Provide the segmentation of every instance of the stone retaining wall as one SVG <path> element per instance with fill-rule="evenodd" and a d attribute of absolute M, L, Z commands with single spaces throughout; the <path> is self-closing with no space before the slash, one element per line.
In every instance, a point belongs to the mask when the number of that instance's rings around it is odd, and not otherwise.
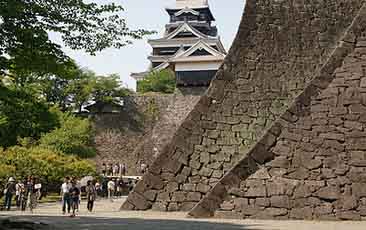
<path fill-rule="evenodd" d="M 95 138 L 95 143 L 97 151 L 97 155 L 94 160 L 101 171 L 103 163 L 125 163 L 127 166 L 127 173 L 130 175 L 136 175 L 139 171 L 138 160 L 144 160 L 150 163 L 150 157 L 146 159 L 142 156 L 138 156 L 134 154 L 136 147 L 144 140 L 144 136 L 152 131 L 157 121 L 162 117 L 166 110 L 174 101 L 174 95 L 160 95 L 141 96 L 137 96 L 126 98 L 124 107 L 121 113 L 112 113 L 94 114 L 92 118 L 93 119 L 96 131 Z"/>
<path fill-rule="evenodd" d="M 143 160 L 146 164 L 151 165 L 162 150 L 165 145 L 170 142 L 174 133 L 193 108 L 207 88 L 201 88 L 197 87 L 193 88 L 178 89 L 174 94 L 167 95 L 161 94 L 153 94 L 126 98 L 124 107 L 121 113 L 106 113 L 93 115 L 96 132 L 95 140 L 97 151 L 97 155 L 95 161 L 101 170 L 102 163 L 125 163 L 127 166 L 127 175 L 139 175 L 139 161 Z"/>
<path fill-rule="evenodd" d="M 364 144 L 366 135 L 366 4 L 360 11 L 325 65 L 320 70 L 318 76 L 311 81 L 302 94 L 298 96 L 291 107 L 273 125 L 252 149 L 201 201 L 189 214 L 196 217 L 211 216 L 230 218 L 299 219 L 346 220 L 360 220 L 366 216 L 366 178 L 364 174 L 366 169 L 366 148 Z"/>
<path fill-rule="evenodd" d="M 306 87 L 310 82 L 317 83 L 320 70 L 327 73 L 339 65 L 339 58 L 343 58 L 346 45 L 338 46 L 338 44 L 357 15 L 364 1 L 359 0 L 343 1 L 339 0 L 327 1 L 282 1 L 248 0 L 237 37 L 230 52 L 209 89 L 176 133 L 171 143 L 158 158 L 152 166 L 150 171 L 137 186 L 122 207 L 124 209 L 145 210 L 150 208 L 170 211 L 189 210 L 202 200 L 190 214 L 194 216 L 212 215 L 227 195 L 226 187 L 235 184 L 240 178 L 244 180 L 259 169 L 258 163 L 263 164 L 275 156 L 271 154 L 258 154 L 259 159 L 245 158 L 249 152 L 262 152 L 264 143 L 258 144 L 258 140 L 263 141 L 262 136 L 268 137 L 267 141 L 273 145 L 278 138 L 266 130 L 273 129 L 274 121 L 281 117 L 295 98 L 302 98 L 312 92 L 313 88 Z M 249 191 L 250 196 L 267 192 L 266 187 L 258 184 L 250 184 L 238 189 L 245 193 Z M 225 211 L 231 210 L 226 216 L 238 213 L 235 208 L 230 209 L 234 199 L 223 205 Z M 283 210 L 272 210 L 281 212 L 279 216 L 286 216 Z M 267 200 L 262 199 L 258 202 L 267 205 Z M 252 198 L 247 205 L 255 205 Z M 240 213 L 241 218 L 255 215 L 244 215 Z M 240 161 L 240 167 L 232 169 Z M 308 99 L 301 103 L 310 103 Z M 271 176 L 263 173 L 262 177 Z M 237 199 L 248 199 L 240 196 Z M 302 174 L 295 170 L 294 174 Z M 287 134 L 290 138 L 294 134 Z"/>

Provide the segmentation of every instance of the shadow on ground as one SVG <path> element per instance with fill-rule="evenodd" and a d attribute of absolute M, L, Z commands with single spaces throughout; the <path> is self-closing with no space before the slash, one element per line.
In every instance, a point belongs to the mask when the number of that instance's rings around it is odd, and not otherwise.
<path fill-rule="evenodd" d="M 73 229 L 82 230 L 260 230 L 259 226 L 251 225 L 238 225 L 226 223 L 216 223 L 194 220 L 158 220 L 131 218 L 112 218 L 90 217 L 78 217 L 74 218 L 64 217 L 36 217 L 10 217 L 12 222 L 25 221 L 30 221 L 49 225 L 46 229 L 62 230 L 65 229 L 69 230 Z M 0 226 L 0 230 L 5 229 Z M 0 219 L 7 218 L 5 217 L 0 217 Z M 10 227 L 5 230 L 10 230 Z"/>

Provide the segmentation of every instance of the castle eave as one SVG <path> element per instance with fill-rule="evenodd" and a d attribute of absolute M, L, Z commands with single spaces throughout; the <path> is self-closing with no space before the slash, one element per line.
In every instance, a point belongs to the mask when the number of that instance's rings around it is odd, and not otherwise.
<path fill-rule="evenodd" d="M 225 56 L 191 56 L 187 57 L 183 57 L 175 59 L 173 59 L 170 61 L 176 63 L 189 62 L 222 62 L 224 60 Z"/>

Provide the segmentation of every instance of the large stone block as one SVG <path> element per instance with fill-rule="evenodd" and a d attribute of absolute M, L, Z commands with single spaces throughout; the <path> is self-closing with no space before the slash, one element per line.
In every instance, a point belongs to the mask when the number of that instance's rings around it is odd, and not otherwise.
<path fill-rule="evenodd" d="M 166 187 L 167 192 L 172 193 L 178 190 L 179 188 L 179 184 L 176 182 L 169 182 Z"/>
<path fill-rule="evenodd" d="M 290 201 L 288 196 L 272 196 L 270 199 L 271 207 L 278 208 L 284 208 L 288 209 L 290 206 Z"/>
<path fill-rule="evenodd" d="M 187 192 L 183 192 L 179 191 L 178 192 L 174 192 L 172 195 L 172 199 L 170 200 L 177 202 L 183 202 L 187 200 L 186 196 L 187 194 Z"/>
<path fill-rule="evenodd" d="M 240 213 L 235 212 L 231 211 L 216 211 L 214 215 L 215 218 L 224 219 L 242 219 L 244 216 Z"/>
<path fill-rule="evenodd" d="M 320 217 L 328 215 L 333 213 L 333 209 L 334 209 L 333 205 L 330 203 L 325 203 L 321 205 L 314 208 L 314 214 L 316 217 Z"/>
<path fill-rule="evenodd" d="M 145 197 L 135 192 L 133 192 L 129 195 L 128 200 L 128 202 L 134 205 L 136 210 L 146 210 L 152 207 L 152 203 L 148 201 Z"/>
<path fill-rule="evenodd" d="M 338 219 L 342 220 L 346 220 L 359 221 L 361 220 L 361 216 L 359 212 L 353 211 L 340 211 L 339 213 L 338 211 L 336 215 Z"/>
<path fill-rule="evenodd" d="M 255 203 L 256 206 L 263 207 L 270 207 L 271 203 L 270 204 L 270 199 L 268 198 L 256 198 Z"/>
<path fill-rule="evenodd" d="M 205 194 L 206 193 L 212 188 L 208 185 L 200 183 L 200 185 L 199 183 L 196 187 L 196 191 L 200 192 Z"/>
<path fill-rule="evenodd" d="M 169 203 L 165 202 L 158 201 L 156 202 L 152 205 L 152 210 L 154 211 L 158 211 L 163 212 L 167 211 L 167 208 L 168 204 Z"/>
<path fill-rule="evenodd" d="M 353 183 L 352 186 L 352 195 L 357 196 L 355 197 L 361 198 L 366 197 L 366 183 Z"/>
<path fill-rule="evenodd" d="M 260 185 L 262 186 L 250 186 L 245 194 L 245 197 L 266 197 L 267 195 L 267 193 L 265 185 Z"/>
<path fill-rule="evenodd" d="M 170 199 L 170 195 L 169 192 L 162 192 L 158 194 L 156 200 L 159 201 L 164 202 L 172 200 Z"/>
<path fill-rule="evenodd" d="M 268 196 L 285 195 L 288 187 L 288 185 L 284 183 L 278 182 L 271 182 L 266 184 L 268 195 Z"/>
<path fill-rule="evenodd" d="M 341 196 L 341 192 L 339 187 L 337 186 L 329 186 L 322 188 L 315 194 L 321 199 L 328 200 L 328 201 L 335 200 L 339 199 Z"/>
<path fill-rule="evenodd" d="M 142 182 L 144 183 L 142 184 L 146 184 L 146 186 L 150 188 L 159 190 L 163 188 L 165 185 L 163 181 L 157 176 L 150 173 L 149 173 L 145 175 Z"/>
<path fill-rule="evenodd" d="M 201 197 L 202 197 L 201 193 L 197 192 L 190 192 L 186 194 L 188 195 L 187 196 L 186 200 L 189 201 L 196 201 L 196 202 L 200 201 Z"/>
<path fill-rule="evenodd" d="M 305 208 L 294 208 L 290 210 L 290 215 L 288 216 L 292 219 L 300 219 L 311 220 L 313 217 L 313 212 L 312 208 L 308 207 L 303 207 Z"/>
<path fill-rule="evenodd" d="M 155 201 L 155 200 L 157 196 L 157 191 L 155 190 L 148 190 L 150 191 L 146 191 L 143 195 L 147 200 L 152 202 Z"/>

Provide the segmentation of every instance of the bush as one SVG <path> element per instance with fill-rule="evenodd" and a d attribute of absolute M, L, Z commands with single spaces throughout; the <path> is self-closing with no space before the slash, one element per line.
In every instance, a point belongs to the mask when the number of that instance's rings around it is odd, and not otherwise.
<path fill-rule="evenodd" d="M 149 74 L 144 80 L 138 82 L 137 85 L 137 91 L 141 93 L 153 92 L 168 93 L 166 94 L 173 93 L 174 93 L 176 85 L 176 82 L 174 72 L 170 70 L 166 69 L 165 70 L 159 71 L 154 71 Z"/>
<path fill-rule="evenodd" d="M 65 113 L 60 115 L 60 127 L 42 136 L 39 142 L 41 147 L 51 149 L 55 151 L 62 152 L 66 154 L 70 154 L 78 156 L 84 158 L 95 157 L 96 152 L 92 145 L 93 128 L 89 120 L 80 118 L 68 113 Z"/>
<path fill-rule="evenodd" d="M 8 150 L 0 150 L 0 182 L 5 183 L 8 177 L 12 176 L 18 179 L 24 179 L 31 175 L 38 177 L 41 181 L 47 185 L 58 185 L 65 176 L 76 177 L 83 177 L 89 175 L 96 175 L 96 170 L 94 165 L 90 162 L 86 160 L 81 160 L 77 157 L 64 155 L 64 154 L 47 149 L 36 147 L 27 148 L 25 147 L 16 146 L 6 149 Z"/>

